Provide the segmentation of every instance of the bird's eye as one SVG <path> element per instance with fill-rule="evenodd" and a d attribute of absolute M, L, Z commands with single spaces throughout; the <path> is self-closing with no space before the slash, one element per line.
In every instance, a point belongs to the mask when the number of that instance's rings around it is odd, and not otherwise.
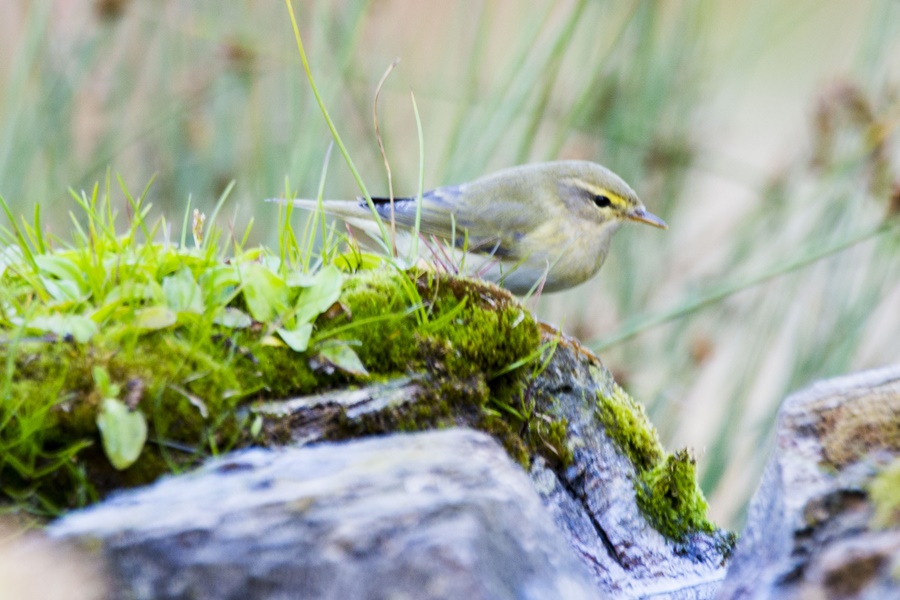
<path fill-rule="evenodd" d="M 607 208 L 612 206 L 612 200 L 607 196 L 602 194 L 598 194 L 593 196 L 592 200 L 597 207 L 603 208 Z"/>

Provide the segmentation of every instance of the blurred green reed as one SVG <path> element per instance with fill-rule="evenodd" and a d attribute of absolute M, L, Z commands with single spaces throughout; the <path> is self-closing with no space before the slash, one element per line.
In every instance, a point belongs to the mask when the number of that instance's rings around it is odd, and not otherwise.
<path fill-rule="evenodd" d="M 900 28 L 895 1 L 866 2 L 855 69 L 846 86 L 822 97 L 810 140 L 797 140 L 797 163 L 762 177 L 738 163 L 719 173 L 754 189 L 756 201 L 735 226 L 728 224 L 701 240 L 677 234 L 715 200 L 690 194 L 686 183 L 693 173 L 724 168 L 704 148 L 713 131 L 703 128 L 705 100 L 751 67 L 760 48 L 790 39 L 793 25 L 820 10 L 816 2 L 755 2 L 744 8 L 734 36 L 723 45 L 719 31 L 734 15 L 720 3 L 589 0 L 521 2 L 462 1 L 437 8 L 429 3 L 308 0 L 294 4 L 314 75 L 340 133 L 373 192 L 387 191 L 384 171 L 372 131 L 372 97 L 381 74 L 397 55 L 402 61 L 386 85 L 378 111 L 397 194 L 415 193 L 419 176 L 418 145 L 409 89 L 415 91 L 424 129 L 425 187 L 457 182 L 515 163 L 575 157 L 606 163 L 633 184 L 649 208 L 673 224 L 673 231 L 621 233 L 598 281 L 537 305 L 541 316 L 598 345 L 661 313 L 677 313 L 679 318 L 603 349 L 603 360 L 648 407 L 664 438 L 696 447 L 705 489 L 723 522 L 733 525 L 755 484 L 780 398 L 814 379 L 900 360 L 900 336 L 886 340 L 879 330 L 900 325 L 887 304 L 897 302 L 900 265 L 896 228 L 777 278 L 786 261 L 828 249 L 879 226 L 897 171 L 897 94 L 890 95 L 886 58 Z M 64 3 L 39 0 L 0 8 L 16 40 L 0 47 L 0 192 L 16 211 L 30 216 L 39 201 L 46 226 L 58 234 L 68 228 L 69 188 L 87 189 L 111 167 L 134 190 L 156 176 L 147 197 L 157 212 L 178 216 L 187 202 L 208 212 L 231 180 L 237 182 L 220 220 L 239 231 L 254 217 L 253 243 L 277 244 L 277 209 L 261 200 L 282 193 L 286 175 L 307 198 L 315 194 L 330 138 L 302 71 L 283 4 L 99 1 L 66 8 Z M 358 193 L 347 167 L 333 160 L 325 195 L 349 197 Z M 712 275 L 679 266 L 688 246 L 716 258 Z M 610 306 L 612 331 L 590 321 L 589 306 Z M 701 301 L 728 285 L 741 292 Z M 886 127 L 881 147 L 871 132 Z M 712 379 L 714 394 L 695 383 Z M 767 280 L 743 290 L 742 281 Z"/>

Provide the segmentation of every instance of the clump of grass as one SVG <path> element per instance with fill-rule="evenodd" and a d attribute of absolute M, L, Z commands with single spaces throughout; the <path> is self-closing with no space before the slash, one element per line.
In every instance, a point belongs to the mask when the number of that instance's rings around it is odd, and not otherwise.
<path fill-rule="evenodd" d="M 224 240 L 199 212 L 187 212 L 180 244 L 166 239 L 167 223 L 147 223 L 149 207 L 123 189 L 128 209 L 123 232 L 107 184 L 104 193 L 96 185 L 91 194 L 73 195 L 81 214 L 72 216 L 74 238 L 68 242 L 42 234 L 39 215 L 3 230 L 0 282 L 0 362 L 5 368 L 0 394 L 0 496 L 32 511 L 49 514 L 97 500 L 112 489 L 149 482 L 163 473 L 186 469 L 204 458 L 241 445 L 274 441 L 259 437 L 261 425 L 240 407 L 252 402 L 278 400 L 357 382 L 376 381 L 414 374 L 426 381 L 431 396 L 416 405 L 416 414 L 381 415 L 376 423 L 357 423 L 340 435 L 470 424 L 496 435 L 524 465 L 532 454 L 551 451 L 557 461 L 564 446 L 564 423 L 516 420 L 497 410 L 524 389 L 532 374 L 528 368 L 544 351 L 535 319 L 510 294 L 492 285 L 417 269 L 403 270 L 387 259 L 354 251 L 342 253 L 328 243 L 313 257 L 307 238 L 321 234 L 316 216 L 302 237 L 296 238 L 288 225 L 290 208 L 286 206 L 278 251 L 247 247 L 243 239 Z"/>
<path fill-rule="evenodd" d="M 308 389 L 323 381 L 306 366 L 283 378 L 262 357 L 275 353 L 316 352 L 313 322 L 339 299 L 344 275 L 334 265 L 309 269 L 309 261 L 286 227 L 280 256 L 259 248 L 245 248 L 241 239 L 220 245 L 219 232 L 205 226 L 203 215 L 188 210 L 180 244 L 167 239 L 168 224 L 163 219 L 151 226 L 145 218 L 150 208 L 123 188 L 128 216 L 124 232 L 118 229 L 107 178 L 104 194 L 97 185 L 90 194 L 72 194 L 81 211 L 72 217 L 74 233 L 71 242 L 44 235 L 37 209 L 32 223 L 15 221 L 4 199 L 0 199 L 12 227 L 2 229 L 0 275 L 0 357 L 5 372 L 0 389 L 0 470 L 4 496 L 51 512 L 94 499 L 107 484 L 87 481 L 89 477 L 137 483 L 232 446 L 244 435 L 233 408 L 250 396 Z M 84 457 L 97 450 L 98 437 L 112 469 L 90 473 Z M 139 468 L 131 468 L 143 451 L 148 427 L 156 450 Z M 189 229 L 193 243 L 185 242 Z"/>

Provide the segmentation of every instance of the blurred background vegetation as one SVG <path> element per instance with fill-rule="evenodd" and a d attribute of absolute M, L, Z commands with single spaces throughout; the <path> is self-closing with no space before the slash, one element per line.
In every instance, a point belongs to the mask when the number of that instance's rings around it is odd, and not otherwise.
<path fill-rule="evenodd" d="M 409 91 L 414 91 L 422 117 L 426 187 L 460 182 L 508 165 L 559 158 L 583 158 L 605 163 L 630 182 L 650 209 L 671 223 L 668 233 L 631 226 L 618 236 L 602 274 L 581 288 L 539 299 L 538 314 L 595 347 L 625 387 L 647 406 L 666 444 L 694 449 L 716 520 L 739 528 L 744 505 L 755 487 L 781 398 L 819 378 L 900 361 L 900 232 L 875 228 L 900 210 L 900 4 L 893 0 L 846 2 L 751 0 L 732 1 L 476 0 L 436 3 L 411 0 L 302 0 L 293 4 L 323 98 L 372 193 L 387 192 L 387 180 L 372 129 L 373 94 L 392 59 L 401 58 L 379 99 L 379 117 L 397 194 L 415 193 L 420 153 Z M 255 243 L 273 244 L 277 209 L 261 200 L 283 193 L 286 176 L 301 196 L 314 196 L 330 138 L 302 71 L 283 2 L 9 0 L 0 4 L 0 193 L 18 214 L 30 215 L 40 202 L 45 229 L 66 238 L 72 204 L 66 189 L 88 189 L 111 170 L 136 194 L 154 178 L 148 195 L 157 212 L 178 223 L 188 200 L 208 212 L 231 180 L 237 183 L 219 224 L 241 230 L 253 218 Z M 356 195 L 349 171 L 335 152 L 326 188 L 328 198 Z M 625 338 L 631 327 L 668 313 L 678 317 Z"/>

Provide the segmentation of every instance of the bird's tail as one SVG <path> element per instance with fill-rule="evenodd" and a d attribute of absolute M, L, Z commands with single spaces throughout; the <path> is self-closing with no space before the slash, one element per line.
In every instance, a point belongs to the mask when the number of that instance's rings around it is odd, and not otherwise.
<path fill-rule="evenodd" d="M 325 213 L 340 217 L 353 218 L 364 218 L 372 216 L 368 208 L 362 205 L 356 200 L 322 200 L 321 207 Z M 270 198 L 265 201 L 285 205 L 289 202 L 295 207 L 313 212 L 319 209 L 320 201 L 315 199 L 295 199 L 289 200 L 282 198 Z"/>

